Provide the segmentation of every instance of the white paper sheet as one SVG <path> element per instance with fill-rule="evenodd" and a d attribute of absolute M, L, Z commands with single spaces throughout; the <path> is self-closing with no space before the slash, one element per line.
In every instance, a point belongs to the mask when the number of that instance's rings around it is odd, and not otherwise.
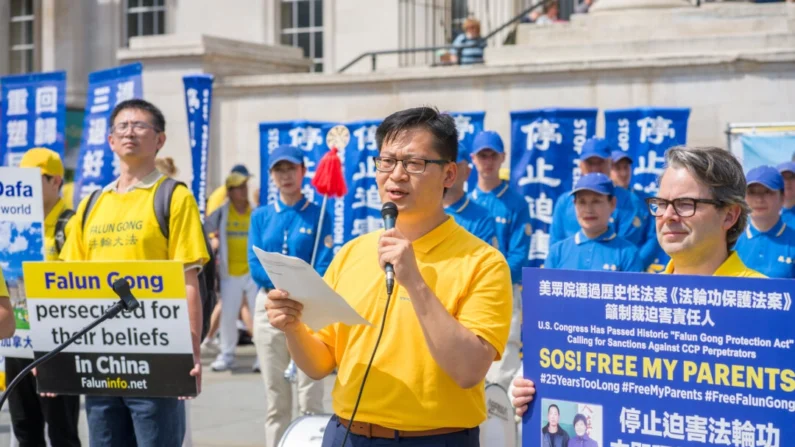
<path fill-rule="evenodd" d="M 288 256 L 278 253 L 266 252 L 254 246 L 254 251 L 263 267 L 276 288 L 289 292 L 290 298 L 303 304 L 301 321 L 314 331 L 320 330 L 330 324 L 338 322 L 349 325 L 359 324 L 372 325 L 368 321 L 358 314 L 340 295 L 336 293 L 308 263 L 299 258 Z"/>

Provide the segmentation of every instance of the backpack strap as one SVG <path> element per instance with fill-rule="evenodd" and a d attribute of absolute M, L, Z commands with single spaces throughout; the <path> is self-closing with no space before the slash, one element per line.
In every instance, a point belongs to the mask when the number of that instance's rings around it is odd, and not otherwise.
<path fill-rule="evenodd" d="M 59 254 L 62 249 L 65 242 L 65 229 L 69 221 L 76 213 L 72 210 L 67 208 L 61 212 L 57 220 L 55 227 L 54 235 L 56 250 Z"/>
<path fill-rule="evenodd" d="M 81 228 L 84 232 L 86 220 L 97 201 L 102 192 L 102 189 L 97 189 L 92 191 L 90 195 L 82 216 L 81 223 Z"/>
<path fill-rule="evenodd" d="M 170 207 L 174 191 L 176 187 L 181 185 L 187 187 L 184 183 L 168 177 L 166 177 L 157 188 L 154 198 L 154 212 L 161 232 L 167 240 L 169 237 Z"/>

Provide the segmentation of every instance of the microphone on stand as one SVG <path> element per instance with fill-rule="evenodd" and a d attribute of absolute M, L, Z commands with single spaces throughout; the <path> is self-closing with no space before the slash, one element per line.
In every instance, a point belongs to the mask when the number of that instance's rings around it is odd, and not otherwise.
<path fill-rule="evenodd" d="M 129 311 L 133 310 L 139 307 L 139 303 L 132 294 L 129 284 L 123 277 L 114 282 L 112 286 L 113 291 L 121 298 L 99 318 L 68 339 L 56 348 L 33 362 L 20 372 L 8 386 L 6 390 L 0 398 L 0 408 L 1 410 L 10 393 L 21 381 L 25 376 L 38 366 L 48 361 L 57 354 L 70 345 L 76 340 L 106 320 L 114 317 L 124 310 Z"/>
<path fill-rule="evenodd" d="M 384 228 L 387 230 L 394 228 L 398 213 L 397 206 L 392 202 L 385 202 L 382 207 L 381 214 L 384 221 Z M 385 264 L 387 294 L 391 296 L 394 286 L 394 269 L 390 262 Z"/>

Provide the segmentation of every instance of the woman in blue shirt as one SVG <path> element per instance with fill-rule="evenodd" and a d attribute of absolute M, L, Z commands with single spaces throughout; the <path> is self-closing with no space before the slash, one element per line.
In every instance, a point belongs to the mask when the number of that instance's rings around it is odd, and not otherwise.
<path fill-rule="evenodd" d="M 614 195 L 614 186 L 610 178 L 600 172 L 581 176 L 572 192 L 576 215 L 580 230 L 572 236 L 552 245 L 544 265 L 545 268 L 581 270 L 602 270 L 632 272 L 642 272 L 642 267 L 637 249 L 633 244 L 618 236 L 610 222 L 611 215 L 616 207 L 616 199 Z"/>

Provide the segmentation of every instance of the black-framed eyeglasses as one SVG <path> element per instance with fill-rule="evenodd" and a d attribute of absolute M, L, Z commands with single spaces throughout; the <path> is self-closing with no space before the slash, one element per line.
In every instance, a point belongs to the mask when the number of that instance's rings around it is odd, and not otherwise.
<path fill-rule="evenodd" d="M 116 124 L 110 128 L 110 132 L 119 135 L 124 134 L 128 129 L 132 128 L 133 132 L 137 134 L 142 134 L 150 129 L 157 133 L 162 132 L 158 128 L 148 123 L 140 121 L 134 121 L 130 122 L 121 122 Z"/>
<path fill-rule="evenodd" d="M 663 216 L 669 205 L 673 205 L 675 213 L 681 217 L 689 217 L 694 216 L 698 203 L 710 204 L 718 208 L 724 207 L 725 202 L 709 199 L 687 198 L 679 198 L 672 200 L 668 200 L 656 197 L 653 197 L 645 199 L 652 216 L 659 217 Z"/>
<path fill-rule="evenodd" d="M 435 164 L 444 165 L 452 162 L 448 160 L 440 160 L 413 158 L 409 158 L 400 160 L 395 158 L 389 157 L 374 156 L 373 159 L 377 170 L 381 172 L 392 172 L 400 161 L 403 164 L 403 168 L 410 174 L 423 174 L 428 163 Z"/>

